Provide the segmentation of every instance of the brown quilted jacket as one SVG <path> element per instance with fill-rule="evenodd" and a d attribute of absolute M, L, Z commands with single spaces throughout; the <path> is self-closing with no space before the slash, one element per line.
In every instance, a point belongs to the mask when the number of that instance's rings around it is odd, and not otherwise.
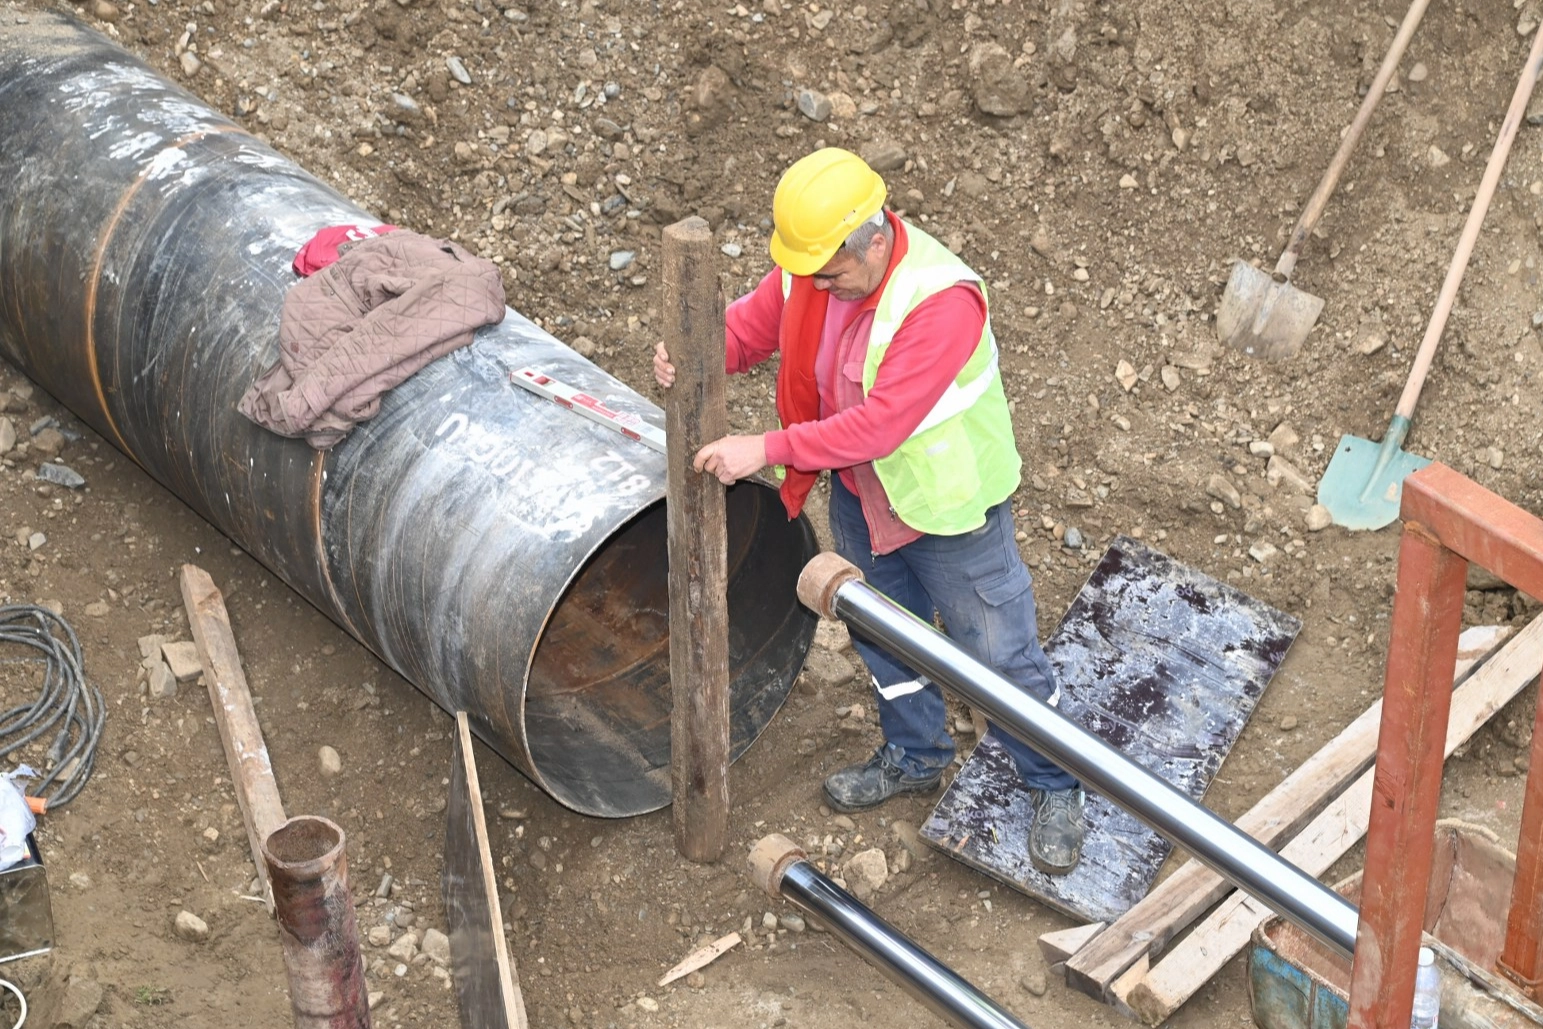
<path fill-rule="evenodd" d="M 237 409 L 251 420 L 283 436 L 304 437 L 317 450 L 331 449 L 358 423 L 377 414 L 380 396 L 433 360 L 470 343 L 477 328 L 503 320 L 506 298 L 498 267 L 452 243 L 401 230 L 351 245 L 334 263 L 290 289 L 281 312 L 279 358 L 242 397 Z"/>

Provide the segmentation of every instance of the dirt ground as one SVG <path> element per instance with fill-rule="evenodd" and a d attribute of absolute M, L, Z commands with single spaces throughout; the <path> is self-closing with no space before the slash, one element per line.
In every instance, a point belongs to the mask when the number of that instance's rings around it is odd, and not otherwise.
<path fill-rule="evenodd" d="M 548 0 L 514 7 L 495 0 L 94 0 L 71 10 L 388 221 L 458 240 L 503 264 L 511 304 L 645 394 L 659 319 L 660 226 L 696 212 L 713 224 L 729 297 L 764 275 L 771 191 L 788 162 L 826 143 L 859 149 L 885 171 L 893 205 L 953 246 L 988 279 L 1026 474 L 1017 513 L 1047 633 L 1113 535 L 1124 532 L 1304 619 L 1304 630 L 1207 797 L 1222 814 L 1240 813 L 1374 700 L 1382 678 L 1398 533 L 1307 529 L 1308 491 L 1267 471 L 1266 442 L 1313 487 L 1342 433 L 1380 438 L 1406 375 L 1539 15 L 1536 0 L 1433 4 L 1298 270 L 1296 282 L 1328 303 L 1298 358 L 1268 366 L 1216 347 L 1212 316 L 1234 256 L 1272 264 L 1402 17 L 1402 5 L 1240 0 L 871 0 L 865 5 Z M 80 800 L 43 823 L 58 945 L 52 956 L 0 968 L 32 993 L 40 1025 L 160 1027 L 291 1025 L 277 931 L 250 892 L 254 872 L 205 693 L 189 683 L 172 699 L 148 699 L 136 640 L 152 632 L 187 639 L 175 574 L 184 561 L 200 563 L 223 588 L 288 810 L 331 816 L 345 828 L 362 933 L 400 937 L 444 926 L 438 896 L 451 719 L 11 367 L 0 363 L 0 397 L 22 440 L 0 463 L 0 598 L 61 605 L 111 709 L 96 774 Z M 865 846 L 883 846 L 900 871 L 873 897 L 873 907 L 1035 1027 L 1116 1024 L 1120 1016 L 1046 976 L 1035 938 L 1071 921 L 905 839 L 930 806 L 913 799 L 840 823 L 820 809 L 819 778 L 868 751 L 878 730 L 842 731 L 837 709 L 866 699 L 850 652 L 819 663 L 733 774 L 732 844 L 722 864 L 700 868 L 675 857 L 668 811 L 615 823 L 570 814 L 487 750 L 478 750 L 514 954 L 533 1026 L 841 1026 L 893 1017 L 933 1025 L 933 1017 L 825 934 L 766 930 L 763 914 L 789 912 L 754 892 L 741 868 L 748 845 L 771 830 L 830 843 L 833 866 Z M 1408 449 L 1443 460 L 1530 511 L 1543 509 L 1537 457 L 1543 133 L 1523 127 L 1420 405 Z M 1515 838 L 1531 722 L 1528 690 L 1449 764 L 1442 810 Z M 433 959 L 365 945 L 377 1027 L 456 1025 L 453 992 Z M 1218 1027 L 1249 1020 L 1242 965 L 1236 961 L 1172 1020 L 1175 1026 Z M 62 458 L 88 480 L 78 492 L 35 480 L 41 446 L 27 431 L 48 416 L 66 430 Z M 697 977 L 659 990 L 655 980 L 694 945 L 734 929 L 748 940 Z M 744 431 L 772 426 L 771 370 L 733 383 L 730 420 Z M 1524 621 L 1538 605 L 1502 587 L 1470 590 L 1467 622 Z M 18 704 L 30 681 L 0 665 L 0 703 Z M 173 921 L 185 909 L 208 923 L 207 940 L 181 939 Z M 1085 537 L 1081 552 L 1059 545 L 1068 527 Z M 322 746 L 340 755 L 340 771 L 321 770 Z M 5 18 L 48 5 L 10 2 Z"/>

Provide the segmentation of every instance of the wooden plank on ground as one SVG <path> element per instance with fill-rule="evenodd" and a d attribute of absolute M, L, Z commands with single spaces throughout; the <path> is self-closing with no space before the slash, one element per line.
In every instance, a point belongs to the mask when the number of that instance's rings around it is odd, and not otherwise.
<path fill-rule="evenodd" d="M 516 969 L 503 930 L 503 921 L 467 713 L 458 711 L 447 807 L 447 817 L 442 887 L 451 953 L 451 967 L 463 1026 L 478 1029 L 529 1029 Z"/>
<path fill-rule="evenodd" d="M 1098 935 L 1105 928 L 1105 923 L 1097 922 L 1042 934 L 1038 939 L 1043 957 L 1052 971 L 1058 966 L 1063 966 L 1070 957 L 1083 949 L 1091 939 Z"/>
<path fill-rule="evenodd" d="M 268 753 L 241 664 L 224 598 L 207 573 L 191 563 L 182 565 L 179 586 L 203 669 L 214 717 L 223 744 L 265 902 L 271 914 L 274 908 L 261 846 L 271 833 L 287 822 Z"/>
<path fill-rule="evenodd" d="M 703 219 L 692 217 L 668 226 L 663 233 L 664 337 L 677 378 L 666 394 L 666 436 L 667 440 L 670 667 L 674 703 L 671 721 L 672 812 L 677 852 L 698 863 L 720 858 L 728 839 L 730 740 L 725 489 L 714 475 L 693 471 L 693 458 L 701 446 L 727 435 L 724 358 L 724 305 L 713 258 L 715 251 L 711 229 Z"/>
<path fill-rule="evenodd" d="M 1129 1008 L 1148 1024 L 1155 1025 L 1169 1017 L 1246 945 L 1254 929 L 1273 913 L 1265 904 L 1237 890 L 1185 938 L 1173 947 L 1137 982 L 1128 984 L 1115 1000 Z M 1452 697 L 1444 753 L 1448 757 L 1537 676 L 1543 657 L 1543 617 L 1531 623 L 1457 689 Z M 1365 834 L 1369 819 L 1375 769 L 1365 772 L 1311 822 L 1307 828 L 1280 851 L 1281 855 L 1312 875 L 1321 875 Z"/>
<path fill-rule="evenodd" d="M 1111 985 L 1142 956 L 1161 953 L 1170 940 L 1231 890 L 1231 884 L 1204 864 L 1191 859 L 1066 961 L 1067 985 L 1096 998 L 1109 999 Z M 1375 754 L 1381 711 L 1380 699 L 1237 820 L 1238 828 L 1274 848 L 1295 834 L 1354 778 L 1370 767 Z M 1481 626 L 1463 632 L 1454 682 L 1461 682 L 1476 665 L 1495 650 L 1512 633 L 1509 627 Z"/>

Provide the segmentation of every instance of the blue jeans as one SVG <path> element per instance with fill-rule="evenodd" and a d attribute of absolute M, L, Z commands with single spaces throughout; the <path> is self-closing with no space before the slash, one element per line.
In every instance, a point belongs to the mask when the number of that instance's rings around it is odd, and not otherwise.
<path fill-rule="evenodd" d="M 930 624 L 939 613 L 950 638 L 964 650 L 1038 698 L 1054 703 L 1058 696 L 1054 675 L 1037 637 L 1037 619 L 1030 575 L 1018 552 L 1009 505 L 1006 500 L 989 510 L 983 527 L 957 536 L 926 535 L 886 555 L 874 555 L 859 499 L 833 473 L 829 523 L 838 553 L 861 569 L 868 584 Z M 946 723 L 946 709 L 941 689 L 883 650 L 854 635 L 852 643 L 872 674 L 880 720 L 891 761 L 913 776 L 948 766 L 956 750 Z M 1055 791 L 1075 787 L 1078 780 L 998 727 L 996 736 L 1013 758 L 1027 786 Z"/>

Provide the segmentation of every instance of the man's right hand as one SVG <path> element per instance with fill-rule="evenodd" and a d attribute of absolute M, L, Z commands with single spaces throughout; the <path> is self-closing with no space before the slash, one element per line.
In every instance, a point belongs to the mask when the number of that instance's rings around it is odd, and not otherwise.
<path fill-rule="evenodd" d="M 654 378 L 662 388 L 670 388 L 675 380 L 676 373 L 673 365 L 669 363 L 668 355 L 663 340 L 657 344 L 653 361 Z"/>

